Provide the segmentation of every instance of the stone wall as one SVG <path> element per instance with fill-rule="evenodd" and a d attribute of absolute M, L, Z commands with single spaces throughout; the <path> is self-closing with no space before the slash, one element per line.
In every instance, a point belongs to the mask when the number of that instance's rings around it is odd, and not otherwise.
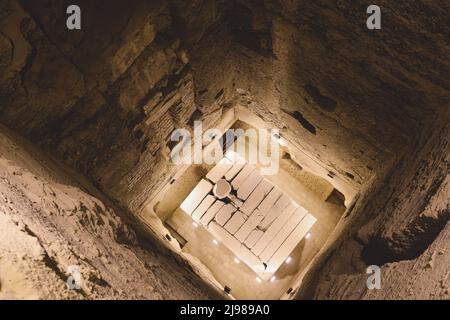
<path fill-rule="evenodd" d="M 128 223 L 126 214 L 94 192 L 92 186 L 81 179 L 75 178 L 72 172 L 45 155 L 35 146 L 0 126 L 0 299 L 212 299 L 218 299 L 222 297 L 219 291 L 208 285 L 195 273 L 201 273 L 183 258 L 174 254 L 155 240 L 149 233 L 144 237 L 135 227 Z M 68 285 L 79 285 L 78 290 L 69 290 Z M 70 282 L 70 276 L 78 283 Z"/>
<path fill-rule="evenodd" d="M 348 295 L 336 289 L 314 291 L 319 283 L 332 286 L 332 279 L 344 275 L 359 277 L 367 263 L 385 263 L 407 259 L 420 259 L 437 236 L 445 238 L 447 180 L 448 172 L 448 130 L 450 95 L 450 28 L 447 23 L 450 10 L 448 1 L 378 1 L 383 10 L 382 30 L 370 31 L 365 27 L 367 0 L 314 1 L 255 0 L 135 1 L 74 1 L 83 8 L 83 30 L 68 32 L 65 27 L 67 0 L 23 1 L 5 0 L 0 3 L 0 121 L 81 172 L 120 206 L 136 213 L 159 185 L 167 181 L 170 170 L 168 137 L 176 127 L 191 127 L 194 120 L 203 119 L 207 126 L 213 126 L 226 109 L 238 104 L 254 112 L 268 123 L 282 130 L 282 134 L 324 165 L 328 180 L 338 177 L 360 192 L 359 200 L 351 207 L 305 281 L 301 295 L 305 297 L 339 298 Z"/>
<path fill-rule="evenodd" d="M 383 18 L 384 31 L 371 32 L 365 28 L 365 3 L 316 1 L 312 3 L 276 1 L 133 1 L 129 4 L 81 1 L 77 2 L 83 9 L 83 30 L 69 32 L 65 27 L 64 1 L 48 1 L 43 3 L 4 1 L 4 12 L 16 12 L 2 17 L 5 77 L 2 98 L 1 121 L 58 155 L 90 176 L 105 192 L 132 210 L 139 208 L 157 184 L 165 180 L 170 164 L 166 161 L 168 137 L 174 128 L 188 125 L 200 117 L 211 126 L 222 115 L 222 109 L 238 101 L 281 130 L 283 134 L 325 165 L 331 177 L 337 175 L 358 190 L 375 176 L 386 172 L 399 158 L 399 153 L 410 152 L 416 145 L 420 134 L 431 134 L 433 121 L 446 107 L 448 92 L 448 28 L 431 25 L 424 15 L 427 11 L 436 17 L 435 25 L 445 21 L 445 4 L 426 5 L 422 3 L 386 5 Z M 12 47 L 20 49 L 9 55 Z"/>
<path fill-rule="evenodd" d="M 218 4 L 210 0 L 207 9 L 201 0 L 186 6 L 183 1 L 134 1 L 127 3 L 80 1 L 76 2 L 82 9 L 82 31 L 68 31 L 65 27 L 67 1 L 30 2 L 4 1 L 2 11 L 6 13 L 2 17 L 2 95 L 1 122 L 22 134 L 89 176 L 102 190 L 123 206 L 133 210 L 139 208 L 155 188 L 165 179 L 171 164 L 167 161 L 169 136 L 175 128 L 191 127 L 194 120 L 210 115 L 211 125 L 221 117 L 221 106 L 226 99 L 226 93 L 220 85 L 227 74 L 212 66 L 222 65 L 222 71 L 227 69 L 223 51 L 204 62 L 204 56 L 197 56 L 198 63 L 190 61 L 192 45 L 203 37 L 203 33 L 221 17 L 214 9 Z M 186 28 L 186 26 L 203 25 L 204 30 Z M 215 93 L 211 81 L 220 86 Z M 222 50 L 227 44 L 223 38 L 224 46 L 215 45 Z M 201 75 L 194 80 L 195 72 Z M 197 9 L 205 14 L 197 15 Z M 207 69 L 213 71 L 205 75 Z"/>

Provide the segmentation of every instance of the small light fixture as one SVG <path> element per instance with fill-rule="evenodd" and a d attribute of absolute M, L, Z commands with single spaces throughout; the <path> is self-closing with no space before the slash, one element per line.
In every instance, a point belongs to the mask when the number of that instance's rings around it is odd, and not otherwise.
<path fill-rule="evenodd" d="M 304 237 L 307 239 L 309 239 L 311 237 L 311 233 L 306 233 L 308 234 Z"/>
<path fill-rule="evenodd" d="M 240 263 L 240 260 L 239 259 L 235 257 L 234 260 L 235 263 L 238 264 Z"/>
<path fill-rule="evenodd" d="M 289 264 L 292 260 L 292 257 L 289 256 L 285 261 L 285 263 Z"/>
<path fill-rule="evenodd" d="M 272 278 L 271 277 L 270 282 L 274 282 L 276 279 L 275 275 L 274 277 L 273 275 Z"/>
<path fill-rule="evenodd" d="M 288 146 L 288 144 L 286 140 L 282 137 L 280 133 L 274 133 L 273 136 L 281 146 L 286 147 Z"/>
<path fill-rule="evenodd" d="M 263 282 L 262 281 L 259 277 L 256 277 L 256 281 L 259 283 Z"/>
<path fill-rule="evenodd" d="M 217 240 L 215 239 L 212 241 L 214 245 L 218 245 L 219 244 Z"/>
<path fill-rule="evenodd" d="M 228 296 L 231 292 L 231 288 L 227 286 L 224 287 L 224 291 Z"/>
<path fill-rule="evenodd" d="M 196 222 L 193 222 L 193 226 L 196 228 L 199 226 Z"/>

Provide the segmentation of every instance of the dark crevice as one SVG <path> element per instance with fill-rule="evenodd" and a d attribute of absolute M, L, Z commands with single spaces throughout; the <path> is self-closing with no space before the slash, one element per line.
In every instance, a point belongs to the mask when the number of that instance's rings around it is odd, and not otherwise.
<path fill-rule="evenodd" d="M 62 272 L 58 266 L 58 265 L 49 255 L 47 251 L 42 245 L 41 242 L 37 236 L 29 227 L 25 225 L 24 227 L 24 231 L 30 236 L 37 239 L 38 242 L 44 251 L 44 255 L 42 261 L 44 262 L 45 266 L 54 271 L 57 276 L 65 283 L 68 279 L 67 275 Z M 81 289 L 76 291 L 80 292 L 84 297 L 88 297 L 85 291 Z"/>
<path fill-rule="evenodd" d="M 267 20 L 267 18 L 262 15 L 257 13 L 246 5 L 237 1 L 233 1 L 230 9 L 229 18 L 232 36 L 236 42 L 253 51 L 263 56 L 273 56 L 271 28 L 270 24 Z M 259 26 L 257 30 L 254 24 L 255 20 L 262 21 L 263 27 Z"/>
<path fill-rule="evenodd" d="M 284 112 L 288 114 L 300 123 L 305 129 L 311 133 L 311 134 L 316 135 L 316 129 L 314 125 L 310 123 L 307 119 L 305 119 L 301 113 L 297 111 L 291 112 L 289 112 L 285 110 L 283 110 Z"/>
<path fill-rule="evenodd" d="M 322 95 L 319 89 L 312 85 L 308 84 L 304 86 L 304 88 L 318 106 L 325 111 L 330 112 L 336 111 L 335 110 L 337 106 L 337 102 L 334 100 L 326 96 Z"/>
<path fill-rule="evenodd" d="M 345 172 L 346 176 L 350 178 L 352 180 L 354 180 L 355 176 L 352 174 L 348 172 Z"/>
<path fill-rule="evenodd" d="M 194 127 L 194 122 L 197 121 L 201 120 L 203 115 L 201 111 L 197 109 L 192 113 L 188 121 L 188 126 L 192 128 Z"/>
<path fill-rule="evenodd" d="M 326 201 L 340 206 L 345 207 L 345 197 L 341 192 L 336 189 L 333 189 L 333 190 L 326 200 Z"/>
<path fill-rule="evenodd" d="M 66 282 L 68 278 L 58 267 L 56 262 L 46 253 L 43 259 L 44 264 L 50 269 L 55 272 L 56 275 L 64 282 Z"/>
<path fill-rule="evenodd" d="M 370 238 L 368 243 L 363 250 L 362 255 L 363 261 L 368 265 L 374 264 L 380 266 L 386 263 L 396 262 L 404 260 L 411 260 L 416 259 L 425 252 L 425 251 L 435 240 L 450 220 L 450 210 L 441 213 L 437 219 L 432 217 L 422 216 L 417 217 L 408 229 L 402 232 L 395 233 L 390 240 L 377 235 Z"/>

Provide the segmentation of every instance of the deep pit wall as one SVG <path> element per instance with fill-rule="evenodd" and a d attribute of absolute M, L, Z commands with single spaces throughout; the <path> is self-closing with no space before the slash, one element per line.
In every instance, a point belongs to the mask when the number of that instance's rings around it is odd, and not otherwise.
<path fill-rule="evenodd" d="M 221 293 L 197 275 L 200 271 L 162 246 L 146 232 L 144 237 L 142 231 L 128 222 L 126 214 L 116 207 L 90 184 L 85 179 L 46 155 L 32 144 L 0 125 L 0 300 L 8 299 L 218 299 L 222 297 Z"/>
<path fill-rule="evenodd" d="M 83 173 L 121 206 L 137 212 L 158 186 L 165 183 L 172 168 L 168 158 L 168 137 L 175 128 L 191 127 L 194 120 L 202 119 L 207 126 L 214 126 L 228 108 L 238 103 L 255 113 L 272 126 L 281 129 L 284 136 L 326 166 L 325 179 L 340 179 L 357 191 L 391 167 L 399 155 L 414 147 L 417 133 L 429 130 L 431 122 L 448 97 L 448 40 L 448 28 L 433 29 L 425 19 L 428 12 L 436 17 L 437 23 L 445 18 L 445 3 L 388 4 L 385 20 L 386 30 L 371 34 L 358 19 L 366 12 L 362 2 L 342 1 L 337 6 L 327 1 L 298 2 L 272 1 L 134 1 L 130 4 L 83 1 L 76 2 L 83 10 L 83 28 L 79 32 L 65 29 L 64 1 L 49 1 L 46 6 L 34 1 L 4 0 L 2 4 L 1 26 L 2 62 L 2 97 L 1 122 L 40 145 Z"/>
<path fill-rule="evenodd" d="M 301 285 L 297 298 L 304 299 L 450 299 L 449 290 L 450 258 L 449 254 L 450 204 L 450 112 L 442 114 L 435 122 L 435 132 L 430 136 L 422 136 L 417 149 L 401 158 L 392 170 L 363 192 L 355 206 L 341 221 L 334 235 L 323 249 L 319 259 L 311 266 L 311 270 Z M 368 290 L 366 284 L 367 279 L 366 268 L 370 265 L 380 266 L 382 283 L 380 290 Z"/>
<path fill-rule="evenodd" d="M 434 121 L 445 116 L 449 97 L 449 28 L 446 22 L 449 10 L 447 1 L 379 2 L 384 7 L 382 32 L 371 32 L 365 28 L 366 2 L 345 0 L 337 3 L 327 1 L 135 1 L 128 3 L 105 1 L 76 1 L 83 9 L 83 27 L 81 31 L 69 32 L 65 27 L 65 1 L 51 1 L 45 6 L 35 1 L 4 0 L 0 4 L 0 75 L 1 101 L 0 122 L 27 137 L 85 175 L 118 205 L 132 212 L 138 212 L 151 194 L 168 180 L 172 167 L 168 160 L 167 138 L 174 128 L 190 126 L 194 120 L 202 119 L 211 126 L 232 106 L 239 103 L 276 127 L 310 154 L 327 165 L 328 176 L 343 179 L 355 189 L 369 192 L 395 187 L 397 182 L 383 179 L 386 175 L 396 171 L 398 163 L 412 161 L 406 155 L 417 154 L 423 138 L 434 136 Z M 378 181 L 377 187 L 368 187 L 374 181 Z M 383 205 L 375 201 L 374 208 Z M 373 209 L 374 215 L 381 210 Z"/>
<path fill-rule="evenodd" d="M 176 12 L 187 13 L 198 9 L 199 3 L 192 3 L 183 8 L 185 2 L 147 1 L 120 2 L 100 1 L 77 1 L 83 11 L 84 28 L 80 31 L 70 32 L 65 28 L 64 1 L 50 1 L 46 7 L 37 1 L 1 1 L 2 78 L 1 87 L 2 106 L 0 117 L 2 123 L 35 142 L 84 174 L 121 206 L 132 211 L 139 209 L 156 188 L 167 180 L 172 165 L 168 162 L 168 137 L 175 128 L 190 127 L 193 121 L 201 118 L 211 126 L 220 118 L 227 92 L 212 85 L 206 88 L 194 80 L 194 72 L 187 50 L 193 46 L 175 29 L 174 22 L 182 28 L 182 18 L 176 18 Z M 218 39 L 207 51 L 208 60 L 198 59 L 207 66 L 198 72 L 206 73 L 209 81 L 226 87 L 231 68 L 226 59 L 227 38 Z M 199 38 L 220 16 L 216 7 L 202 4 L 201 28 L 194 28 Z"/>

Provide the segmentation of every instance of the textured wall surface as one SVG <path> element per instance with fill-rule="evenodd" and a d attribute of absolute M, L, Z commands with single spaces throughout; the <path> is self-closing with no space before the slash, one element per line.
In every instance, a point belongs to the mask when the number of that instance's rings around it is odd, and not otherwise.
<path fill-rule="evenodd" d="M 0 126 L 0 299 L 203 299 L 220 298 L 219 294 L 202 282 L 187 262 L 146 238 L 138 235 L 135 230 L 122 219 L 123 213 L 98 198 L 89 194 L 84 184 L 72 178 L 69 171 L 44 155 L 37 149 Z M 80 290 L 68 290 L 66 282 L 70 276 L 77 277 L 71 267 L 81 272 Z"/>
<path fill-rule="evenodd" d="M 67 0 L 26 1 L 1 0 L 0 8 L 0 122 L 29 139 L 83 174 L 118 205 L 136 213 L 152 193 L 169 178 L 168 139 L 174 128 L 191 127 L 194 120 L 202 119 L 212 127 L 227 109 L 238 104 L 254 112 L 269 124 L 281 129 L 284 136 L 320 162 L 332 177 L 336 176 L 360 192 L 359 200 L 349 211 L 303 283 L 301 297 L 344 298 L 348 294 L 332 288 L 335 278 L 359 279 L 367 263 L 383 264 L 408 259 L 424 259 L 431 245 L 442 248 L 448 217 L 448 168 L 450 103 L 450 27 L 448 23 L 450 8 L 448 1 L 377 1 L 382 8 L 382 30 L 370 31 L 365 26 L 368 1 L 340 0 L 333 1 L 243 0 L 72 1 L 82 7 L 83 26 L 81 31 L 68 31 L 65 27 Z M 410 264 L 398 262 L 406 272 L 418 273 Z"/>
<path fill-rule="evenodd" d="M 343 222 L 344 230 L 324 251 L 326 251 L 311 269 L 303 284 L 299 297 L 304 298 L 333 299 L 417 299 L 450 298 L 448 291 L 449 261 L 448 225 L 450 220 L 450 192 L 449 188 L 450 166 L 450 125 L 447 117 L 434 136 L 430 137 L 425 145 L 407 156 L 409 161 L 403 160 L 385 177 L 370 187 Z M 382 290 L 366 290 L 366 267 L 374 264 L 380 266 L 382 271 Z"/>

